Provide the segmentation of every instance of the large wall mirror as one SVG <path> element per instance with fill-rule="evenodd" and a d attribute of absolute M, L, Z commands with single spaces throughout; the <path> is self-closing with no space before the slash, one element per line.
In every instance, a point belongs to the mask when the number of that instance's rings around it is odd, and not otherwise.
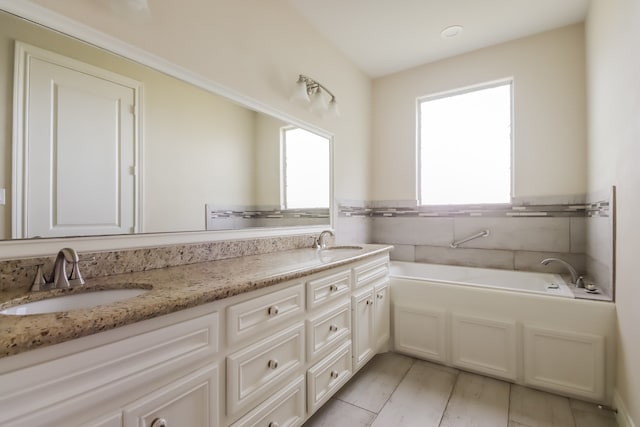
<path fill-rule="evenodd" d="M 0 206 L 0 240 L 13 239 L 243 229 L 261 227 L 330 226 L 332 137 L 327 133 L 247 108 L 235 102 L 155 70 L 0 10 L 0 110 L 0 129 L 2 137 L 0 188 L 5 190 L 5 204 Z M 103 96 L 94 89 L 106 82 L 115 86 L 103 88 Z M 19 127 L 17 142 L 14 147 L 14 121 Z M 18 111 L 14 111 L 14 91 L 18 94 Z M 124 88 L 123 95 L 116 95 L 113 87 Z"/>

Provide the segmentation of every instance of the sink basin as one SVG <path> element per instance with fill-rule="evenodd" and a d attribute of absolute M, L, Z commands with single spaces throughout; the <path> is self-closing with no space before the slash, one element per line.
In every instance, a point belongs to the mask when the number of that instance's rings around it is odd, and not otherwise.
<path fill-rule="evenodd" d="M 351 250 L 360 250 L 364 248 L 362 246 L 352 245 L 345 245 L 343 246 L 337 246 L 327 247 L 320 250 L 325 251 L 332 251 Z"/>
<path fill-rule="evenodd" d="M 68 295 L 35 301 L 13 306 L 0 311 L 0 314 L 9 315 L 25 315 L 51 313 L 95 307 L 95 306 L 113 303 L 131 298 L 148 292 L 148 289 L 109 289 Z"/>

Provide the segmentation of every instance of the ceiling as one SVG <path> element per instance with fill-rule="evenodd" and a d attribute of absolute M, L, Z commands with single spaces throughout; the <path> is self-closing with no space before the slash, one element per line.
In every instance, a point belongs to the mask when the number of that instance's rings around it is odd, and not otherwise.
<path fill-rule="evenodd" d="M 374 78 L 493 45 L 583 21 L 587 13 L 590 0 L 287 0 L 314 27 L 358 66 L 363 71 Z M 461 25 L 465 29 L 457 36 L 447 40 L 439 34 L 446 26 Z"/>

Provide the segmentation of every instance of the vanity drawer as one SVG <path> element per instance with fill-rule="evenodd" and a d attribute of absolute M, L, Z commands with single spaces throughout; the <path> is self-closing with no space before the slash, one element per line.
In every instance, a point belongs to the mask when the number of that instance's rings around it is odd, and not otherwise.
<path fill-rule="evenodd" d="M 309 369 L 307 376 L 307 388 L 308 410 L 309 414 L 313 413 L 321 406 L 350 378 L 352 373 L 351 352 L 351 341 L 347 341 L 334 352 Z"/>
<path fill-rule="evenodd" d="M 305 401 L 304 376 L 300 376 L 290 384 L 267 400 L 229 427 L 246 427 L 265 426 L 293 427 L 302 425 L 305 415 Z"/>
<path fill-rule="evenodd" d="M 313 279 L 307 282 L 307 307 L 310 310 L 330 301 L 335 300 L 349 293 L 351 288 L 351 273 L 350 269 L 346 269 L 339 272 L 326 276 Z"/>
<path fill-rule="evenodd" d="M 304 312 L 304 286 L 302 282 L 293 286 L 227 307 L 227 341 L 232 344 L 258 333 L 273 329 L 273 325 L 277 324 L 296 315 Z"/>
<path fill-rule="evenodd" d="M 353 268 L 353 279 L 354 287 L 358 288 L 371 283 L 388 275 L 389 261 L 387 256 L 383 256 L 363 263 Z"/>
<path fill-rule="evenodd" d="M 261 400 L 281 382 L 294 373 L 303 366 L 304 358 L 304 323 L 299 323 L 291 327 L 279 332 L 270 338 L 261 341 L 227 357 L 227 413 L 231 415 L 244 408 Z"/>
<path fill-rule="evenodd" d="M 307 320 L 307 357 L 310 362 L 322 354 L 327 352 L 331 347 L 350 335 L 351 331 L 351 305 L 349 299 L 338 305 L 331 307 L 312 319 Z"/>

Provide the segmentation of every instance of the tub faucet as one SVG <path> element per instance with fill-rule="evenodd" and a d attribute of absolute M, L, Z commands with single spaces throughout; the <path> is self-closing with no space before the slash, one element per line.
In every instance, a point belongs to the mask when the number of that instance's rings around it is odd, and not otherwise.
<path fill-rule="evenodd" d="M 326 240 L 325 240 L 327 235 L 332 235 L 330 236 L 335 237 L 335 234 L 330 230 L 324 230 L 319 234 L 313 247 L 322 249 L 326 248 Z"/>
<path fill-rule="evenodd" d="M 542 261 L 541 260 L 541 264 L 545 266 L 552 262 L 557 262 L 565 266 L 569 272 L 571 276 L 571 283 L 575 285 L 576 287 L 580 288 L 584 288 L 584 282 L 583 277 L 579 275 L 574 267 L 569 263 L 563 259 L 551 257 L 552 258 L 547 258 Z"/>
<path fill-rule="evenodd" d="M 79 257 L 76 251 L 71 248 L 63 248 L 58 253 L 55 261 L 51 279 L 49 282 L 53 284 L 52 288 L 56 289 L 61 288 L 69 288 L 73 285 L 84 285 L 85 282 L 79 270 Z M 68 275 L 67 271 L 67 263 L 72 264 L 72 270 Z"/>

